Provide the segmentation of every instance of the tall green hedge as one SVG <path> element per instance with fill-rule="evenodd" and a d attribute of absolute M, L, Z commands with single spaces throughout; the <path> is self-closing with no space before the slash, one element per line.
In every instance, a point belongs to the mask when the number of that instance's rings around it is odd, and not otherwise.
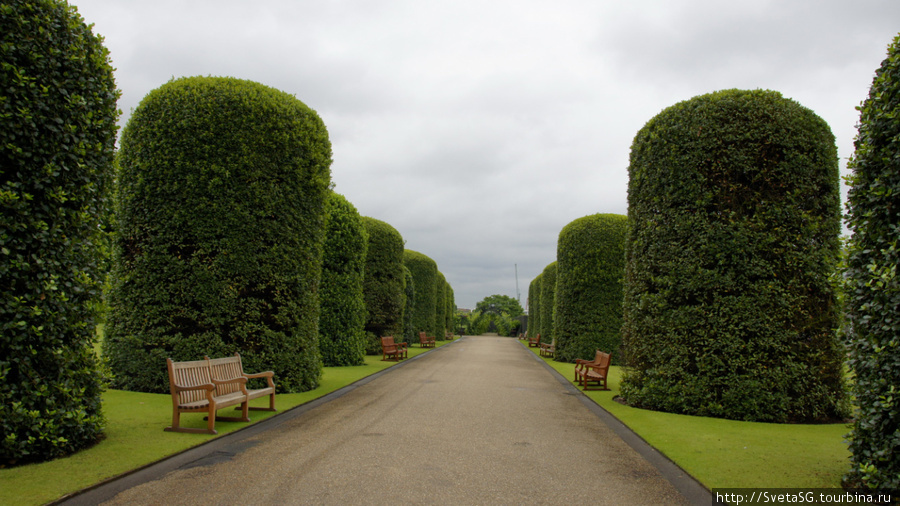
<path fill-rule="evenodd" d="M 74 8 L 58 0 L 7 1 L 0 4 L 0 351 L 0 466 L 55 458 L 84 448 L 100 438 L 104 429 L 100 400 L 103 378 L 92 350 L 102 277 L 100 220 L 108 214 L 108 189 L 112 181 L 118 93 L 103 38 L 94 34 Z"/>
<path fill-rule="evenodd" d="M 317 114 L 292 95 L 253 82 L 231 78 L 192 77 L 173 80 L 148 94 L 133 113 L 122 134 L 119 154 L 118 225 L 105 354 L 110 358 L 117 388 L 154 392 L 168 391 L 165 357 L 178 361 L 241 353 L 246 370 L 274 370 L 279 392 L 309 391 L 318 385 L 322 363 L 318 345 L 319 287 L 324 226 L 324 207 L 330 184 L 331 147 L 326 128 Z"/>
<path fill-rule="evenodd" d="M 545 267 L 542 273 L 541 282 L 541 305 L 540 309 L 541 313 L 540 325 L 541 343 L 552 343 L 555 338 L 555 301 L 557 285 L 557 279 L 558 261 L 553 261 Z"/>
<path fill-rule="evenodd" d="M 415 340 L 412 342 L 418 342 L 418 332 L 425 332 L 429 335 L 433 335 L 436 310 L 437 275 L 438 271 L 436 262 L 424 254 L 411 250 L 405 250 L 403 258 L 406 266 L 412 275 L 415 291 L 415 298 L 411 320 Z"/>
<path fill-rule="evenodd" d="M 535 338 L 541 331 L 541 285 L 542 273 L 533 279 L 529 286 L 529 297 L 528 304 L 529 308 L 528 321 L 528 334 L 529 338 Z"/>
<path fill-rule="evenodd" d="M 855 152 L 848 165 L 854 171 L 850 179 L 848 226 L 852 232 L 849 251 L 846 294 L 850 324 L 850 365 L 855 377 L 854 395 L 858 406 L 850 438 L 852 468 L 845 480 L 851 487 L 900 491 L 900 281 L 898 277 L 900 225 L 900 35 L 888 47 L 888 55 L 877 71 L 867 99 L 862 105 Z"/>
<path fill-rule="evenodd" d="M 363 287 L 368 238 L 362 219 L 355 207 L 341 195 L 332 192 L 326 202 L 326 226 L 320 290 L 319 345 L 324 366 L 346 366 L 363 364 L 366 345 L 364 326 L 366 319 L 366 311 Z"/>
<path fill-rule="evenodd" d="M 454 326 L 456 310 L 455 295 L 453 288 L 448 281 L 445 288 L 445 301 L 446 305 L 445 316 L 445 330 L 455 333 L 455 324 Z"/>
<path fill-rule="evenodd" d="M 403 336 L 403 323 L 405 279 L 403 260 L 404 243 L 401 234 L 392 226 L 382 221 L 369 217 L 362 217 L 369 237 L 367 253 L 364 286 L 364 294 L 368 316 L 365 326 L 367 334 L 367 354 L 381 354 L 380 338 L 387 335 Z"/>
<path fill-rule="evenodd" d="M 446 307 L 447 284 L 445 276 L 438 270 L 436 279 L 435 302 L 435 317 L 431 335 L 435 336 L 437 340 L 444 340 L 446 328 L 445 326 L 447 305 Z"/>
<path fill-rule="evenodd" d="M 593 359 L 596 350 L 601 349 L 612 354 L 613 363 L 618 364 L 621 359 L 621 339 L 625 238 L 627 227 L 627 217 L 615 214 L 596 214 L 574 220 L 563 228 L 559 235 L 557 255 L 557 285 L 555 301 L 555 334 L 557 342 L 555 355 L 557 360 L 571 362 L 578 358 Z"/>
<path fill-rule="evenodd" d="M 840 220 L 837 155 L 833 136 L 827 124 L 813 112 L 773 91 L 726 90 L 692 98 L 662 111 L 637 133 L 632 147 L 629 174 L 623 338 L 628 369 L 621 391 L 628 403 L 657 410 L 734 419 L 778 422 L 824 420 L 846 415 L 846 399 L 842 377 L 842 352 L 835 334 L 838 319 L 835 292 L 830 280 L 838 256 Z"/>
<path fill-rule="evenodd" d="M 403 267 L 405 282 L 404 287 L 404 298 L 405 304 L 403 314 L 403 332 L 402 341 L 408 343 L 419 343 L 418 333 L 415 329 L 412 319 L 416 302 L 416 289 L 412 274 L 405 264 Z"/>

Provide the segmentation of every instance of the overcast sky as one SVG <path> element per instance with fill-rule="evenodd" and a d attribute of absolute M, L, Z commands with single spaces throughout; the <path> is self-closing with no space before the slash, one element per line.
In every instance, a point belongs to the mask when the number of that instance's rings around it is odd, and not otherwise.
<path fill-rule="evenodd" d="M 471 308 L 488 294 L 518 295 L 525 307 L 529 283 L 555 258 L 558 233 L 568 222 L 593 213 L 627 213 L 628 157 L 633 137 L 646 122 L 666 107 L 698 95 L 729 88 L 777 90 L 827 120 L 836 138 L 843 173 L 852 151 L 858 112 L 888 45 L 900 30 L 900 0 L 615 0 L 255 0 L 69 0 L 104 39 L 115 67 L 123 126 L 144 95 L 174 78 L 199 75 L 226 76 L 252 80 L 294 95 L 323 117 L 333 146 L 332 181 L 362 214 L 388 222 L 402 234 L 407 248 L 431 256 L 454 289 L 457 306 Z"/>

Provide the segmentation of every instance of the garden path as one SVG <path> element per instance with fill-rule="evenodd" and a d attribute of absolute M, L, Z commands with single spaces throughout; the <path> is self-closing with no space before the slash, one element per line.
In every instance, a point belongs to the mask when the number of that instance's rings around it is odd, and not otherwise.
<path fill-rule="evenodd" d="M 163 474 L 123 490 L 107 504 L 400 504 L 571 504 L 586 501 L 593 504 L 688 504 L 710 498 L 701 494 L 688 500 L 664 475 L 588 408 L 573 387 L 562 382 L 515 339 L 481 336 L 465 338 L 417 357 L 320 404 L 273 418 L 283 420 L 268 429 L 234 433 L 241 436 L 202 451 Z"/>

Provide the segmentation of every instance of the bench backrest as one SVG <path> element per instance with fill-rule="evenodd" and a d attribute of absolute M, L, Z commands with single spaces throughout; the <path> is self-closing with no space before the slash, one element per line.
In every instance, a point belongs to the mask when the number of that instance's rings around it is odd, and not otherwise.
<path fill-rule="evenodd" d="M 170 389 L 173 396 L 176 395 L 175 385 L 186 387 L 212 383 L 210 375 L 210 369 L 207 360 L 194 361 L 174 362 L 167 357 L 167 368 L 169 373 Z M 206 399 L 206 393 L 202 390 L 185 391 L 177 392 L 179 400 L 183 404 Z"/>
<path fill-rule="evenodd" d="M 393 336 L 383 336 L 381 339 L 381 343 L 383 348 L 389 348 L 397 346 L 394 342 L 394 340 Z"/>
<path fill-rule="evenodd" d="M 208 364 L 211 372 L 212 378 L 219 380 L 226 380 L 243 377 L 242 366 L 240 356 L 236 352 L 235 356 L 211 359 L 207 358 Z M 241 391 L 241 384 L 234 381 L 233 383 L 216 385 L 216 394 L 221 395 Z"/>

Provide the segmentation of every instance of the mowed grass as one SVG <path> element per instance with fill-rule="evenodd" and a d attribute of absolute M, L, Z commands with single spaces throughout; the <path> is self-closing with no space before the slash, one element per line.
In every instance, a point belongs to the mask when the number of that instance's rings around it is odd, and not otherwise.
<path fill-rule="evenodd" d="M 107 419 L 106 438 L 95 446 L 68 457 L 43 463 L 0 469 L 0 504 L 20 505 L 43 504 L 142 467 L 270 417 L 278 413 L 262 411 L 250 411 L 251 423 L 216 421 L 217 435 L 166 432 L 162 430 L 171 424 L 172 404 L 170 394 L 154 394 L 109 390 L 103 394 L 103 412 Z M 309 402 L 392 366 L 398 362 L 384 361 L 378 356 L 366 356 L 364 365 L 347 367 L 325 367 L 319 387 L 309 392 L 276 395 L 276 408 L 281 412 Z M 206 428 L 202 414 L 183 414 L 180 421 L 183 427 Z M 429 350 L 414 346 L 409 348 L 409 358 L 414 357 Z M 253 399 L 251 406 L 268 407 L 268 398 Z M 452 341 L 437 341 L 437 347 L 448 344 Z M 234 408 L 224 408 L 222 414 Z"/>
<path fill-rule="evenodd" d="M 609 374 L 609 391 L 589 391 L 584 393 L 708 488 L 840 488 L 841 477 L 850 467 L 850 453 L 843 437 L 851 428 L 845 424 L 781 424 L 746 422 L 657 412 L 629 407 L 612 400 L 618 394 L 622 369 L 613 365 Z M 540 357 L 569 381 L 574 383 L 574 365 Z M 538 348 L 529 348 L 538 356 Z"/>

